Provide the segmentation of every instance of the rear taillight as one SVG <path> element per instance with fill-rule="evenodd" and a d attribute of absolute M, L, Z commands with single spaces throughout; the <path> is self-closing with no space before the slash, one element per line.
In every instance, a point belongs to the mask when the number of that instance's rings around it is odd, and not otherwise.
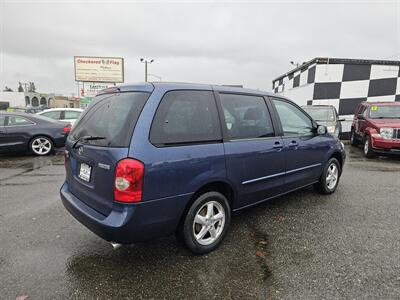
<path fill-rule="evenodd" d="M 67 125 L 69 126 L 65 126 L 63 129 L 64 133 L 69 133 L 71 130 L 71 125 Z"/>
<path fill-rule="evenodd" d="M 144 174 L 144 167 L 143 163 L 134 159 L 127 158 L 119 161 L 116 167 L 115 173 L 114 188 L 114 200 L 118 202 L 130 203 L 142 201 L 143 178 Z"/>

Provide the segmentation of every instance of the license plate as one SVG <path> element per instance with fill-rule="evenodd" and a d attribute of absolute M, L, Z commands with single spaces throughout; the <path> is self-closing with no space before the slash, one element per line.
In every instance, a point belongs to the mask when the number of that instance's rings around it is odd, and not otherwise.
<path fill-rule="evenodd" d="M 88 182 L 90 181 L 91 171 L 91 166 L 88 165 L 84 163 L 81 163 L 80 168 L 79 178 L 80 178 L 85 181 Z"/>

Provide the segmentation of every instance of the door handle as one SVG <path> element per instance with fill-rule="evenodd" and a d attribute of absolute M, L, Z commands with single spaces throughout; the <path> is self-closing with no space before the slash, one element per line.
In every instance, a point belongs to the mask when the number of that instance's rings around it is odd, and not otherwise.
<path fill-rule="evenodd" d="M 275 142 L 273 146 L 274 149 L 277 149 L 278 152 L 282 150 L 283 149 L 283 145 L 279 142 Z"/>
<path fill-rule="evenodd" d="M 288 147 L 293 147 L 297 148 L 299 146 L 298 142 L 294 141 L 291 141 L 288 145 Z"/>

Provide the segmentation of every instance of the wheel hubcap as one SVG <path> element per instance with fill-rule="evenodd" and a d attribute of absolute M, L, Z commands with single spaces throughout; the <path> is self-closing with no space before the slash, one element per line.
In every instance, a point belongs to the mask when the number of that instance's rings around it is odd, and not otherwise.
<path fill-rule="evenodd" d="M 335 163 L 334 165 L 333 162 L 328 168 L 326 180 L 327 187 L 331 190 L 336 186 L 338 179 L 338 168 Z"/>
<path fill-rule="evenodd" d="M 193 233 L 196 240 L 199 244 L 204 245 L 209 245 L 216 241 L 219 238 L 223 231 L 225 223 L 225 211 L 223 207 L 219 202 L 213 201 L 209 201 L 202 206 L 197 212 L 193 224 Z"/>
<path fill-rule="evenodd" d="M 32 148 L 33 152 L 40 155 L 44 155 L 49 153 L 51 149 L 51 143 L 48 139 L 44 138 L 36 138 L 32 143 Z"/>

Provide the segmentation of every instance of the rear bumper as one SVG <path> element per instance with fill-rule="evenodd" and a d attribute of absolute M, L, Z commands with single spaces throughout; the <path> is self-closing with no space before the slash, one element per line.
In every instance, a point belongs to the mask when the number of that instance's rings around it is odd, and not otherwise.
<path fill-rule="evenodd" d="M 184 195 L 143 202 L 135 204 L 126 204 L 114 203 L 111 213 L 107 216 L 101 214 L 87 205 L 82 201 L 77 198 L 69 191 L 67 182 L 65 182 L 61 188 L 60 193 L 63 204 L 68 211 L 81 223 L 94 233 L 107 241 L 125 244 L 146 240 L 169 235 L 175 232 L 187 202 L 190 198 L 191 194 Z"/>
<path fill-rule="evenodd" d="M 67 135 L 63 136 L 56 137 L 52 140 L 54 140 L 55 147 L 57 148 L 64 147 L 66 142 L 67 136 Z"/>
<path fill-rule="evenodd" d="M 379 138 L 373 138 L 371 139 L 372 145 L 372 147 L 375 152 L 386 153 L 400 154 L 400 140 L 391 140 Z"/>

